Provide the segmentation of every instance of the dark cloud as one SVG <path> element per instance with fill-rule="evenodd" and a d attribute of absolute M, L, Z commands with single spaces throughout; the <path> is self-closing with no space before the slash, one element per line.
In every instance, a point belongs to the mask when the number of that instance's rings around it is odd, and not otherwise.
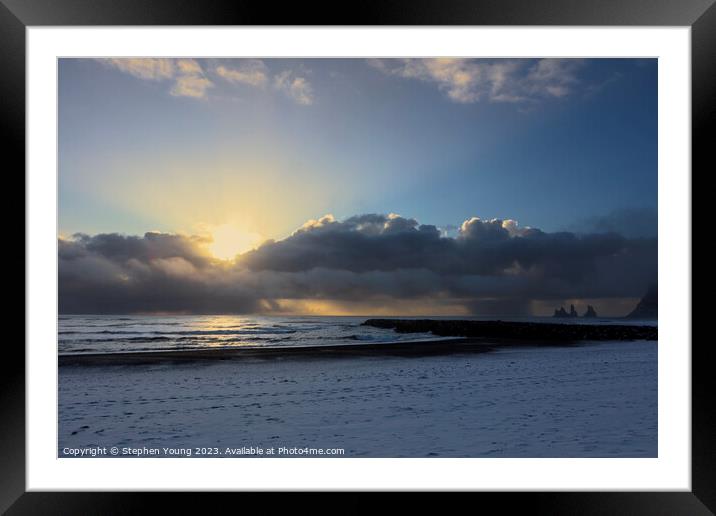
<path fill-rule="evenodd" d="M 201 313 L 244 312 L 258 311 L 261 307 L 253 292 L 246 290 L 240 282 L 233 281 L 229 270 L 225 265 L 211 257 L 206 250 L 204 239 L 171 234 L 147 233 L 142 237 L 105 234 L 93 236 L 78 234 L 71 240 L 59 239 L 59 309 L 61 313 L 124 313 L 164 311 Z"/>
<path fill-rule="evenodd" d="M 308 224 L 289 237 L 279 242 L 270 242 L 242 257 L 240 262 L 252 270 L 269 270 L 291 272 L 306 271 L 317 267 L 361 273 L 369 271 L 394 271 L 402 269 L 423 269 L 442 275 L 452 276 L 459 275 L 501 276 L 520 273 L 575 280 L 592 273 L 597 259 L 614 254 L 625 247 L 625 238 L 613 233 L 578 236 L 572 233 L 547 233 L 531 228 L 519 228 L 514 221 L 470 219 L 462 224 L 457 238 L 443 238 L 436 226 L 420 225 L 415 220 L 391 215 L 362 215 L 341 222 L 326 218 Z"/>
<path fill-rule="evenodd" d="M 640 208 L 628 208 L 614 211 L 606 215 L 587 218 L 577 223 L 568 226 L 567 230 L 578 233 L 604 233 L 611 232 L 618 233 L 628 238 L 655 238 L 658 234 L 658 215 L 656 209 Z"/>
<path fill-rule="evenodd" d="M 429 303 L 459 305 L 472 312 L 486 314 L 528 313 L 530 300 L 559 300 L 577 298 L 610 298 L 639 297 L 656 277 L 657 263 L 656 239 L 631 239 L 614 232 L 582 234 L 568 232 L 548 233 L 532 228 L 522 228 L 514 221 L 470 219 L 463 223 L 455 237 L 445 237 L 437 227 L 395 215 L 366 214 L 339 221 L 330 216 L 309 222 L 284 240 L 268 242 L 230 262 L 214 259 L 207 250 L 207 239 L 173 234 L 148 233 L 141 237 L 114 234 L 76 235 L 70 240 L 59 240 L 59 305 L 62 313 L 188 312 L 195 313 L 237 313 L 268 312 L 281 309 L 281 300 L 320 300 L 389 303 L 393 300 L 424 300 Z"/>

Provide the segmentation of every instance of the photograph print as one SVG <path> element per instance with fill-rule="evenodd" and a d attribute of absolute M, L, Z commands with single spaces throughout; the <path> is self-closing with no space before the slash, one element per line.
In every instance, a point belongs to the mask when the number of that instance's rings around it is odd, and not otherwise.
<path fill-rule="evenodd" d="M 144 57 L 140 58 L 58 58 L 58 457 L 63 458 L 308 458 L 657 457 L 658 272 L 657 59 L 453 58 L 257 58 Z"/>

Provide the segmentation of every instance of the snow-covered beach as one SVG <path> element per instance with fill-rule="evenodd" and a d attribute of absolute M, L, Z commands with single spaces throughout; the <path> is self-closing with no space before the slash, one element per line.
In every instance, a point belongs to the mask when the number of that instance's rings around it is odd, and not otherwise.
<path fill-rule="evenodd" d="M 498 348 L 490 352 L 408 357 L 393 356 L 309 357 L 252 357 L 233 360 L 121 365 L 68 365 L 59 367 L 59 420 L 58 457 L 73 456 L 74 450 L 117 446 L 122 456 L 146 449 L 217 450 L 219 456 L 248 455 L 253 449 L 342 449 L 341 457 L 655 457 L 657 453 L 657 341 L 633 342 L 586 342 L 576 346 Z M 301 456 L 289 451 L 277 456 Z"/>

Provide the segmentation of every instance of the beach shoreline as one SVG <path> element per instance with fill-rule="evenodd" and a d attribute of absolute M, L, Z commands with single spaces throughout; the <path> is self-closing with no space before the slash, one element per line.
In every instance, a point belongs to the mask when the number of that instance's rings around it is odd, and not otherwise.
<path fill-rule="evenodd" d="M 212 360 L 227 360 L 247 358 L 303 358 L 377 356 L 424 356 L 455 353 L 477 353 L 490 351 L 495 346 L 507 343 L 497 343 L 477 338 L 454 338 L 446 339 L 417 340 L 405 342 L 371 343 L 304 346 L 264 347 L 222 347 L 224 348 L 103 353 L 75 353 L 58 355 L 59 366 L 76 365 L 123 365 L 144 363 L 181 362 Z"/>
<path fill-rule="evenodd" d="M 576 347 L 589 341 L 547 341 L 503 339 L 455 338 L 372 344 L 345 344 L 339 345 L 270 347 L 228 347 L 224 348 L 100 353 L 75 353 L 58 355 L 58 366 L 93 366 L 198 362 L 205 361 L 222 361 L 248 359 L 303 359 L 373 357 L 424 357 L 457 354 L 468 354 L 487 353 L 498 349 L 528 347 Z"/>

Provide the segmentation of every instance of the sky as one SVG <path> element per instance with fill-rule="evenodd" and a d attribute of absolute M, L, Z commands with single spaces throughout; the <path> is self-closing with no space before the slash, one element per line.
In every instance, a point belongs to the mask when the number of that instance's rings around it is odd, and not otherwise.
<path fill-rule="evenodd" d="M 657 61 L 641 59 L 59 59 L 59 190 L 60 310 L 68 312 L 254 313 L 547 314 L 562 303 L 591 304 L 610 316 L 627 312 L 656 277 L 657 141 Z"/>

